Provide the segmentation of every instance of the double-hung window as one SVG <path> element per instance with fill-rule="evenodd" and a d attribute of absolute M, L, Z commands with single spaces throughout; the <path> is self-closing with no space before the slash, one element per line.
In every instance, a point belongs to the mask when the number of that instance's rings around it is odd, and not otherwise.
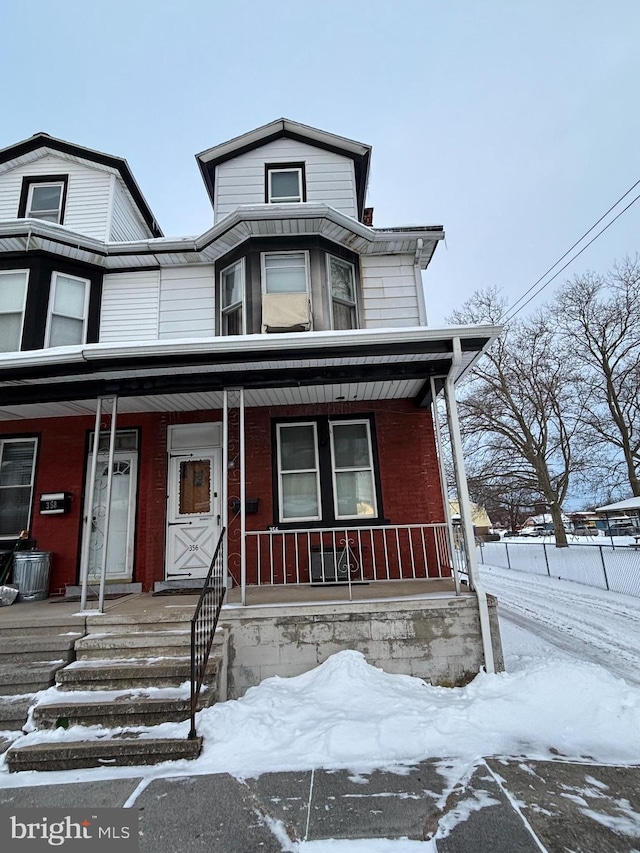
<path fill-rule="evenodd" d="M 20 351 L 21 345 L 27 292 L 28 270 L 11 270 L 9 271 L 0 271 L 0 351 L 5 352 Z"/>
<path fill-rule="evenodd" d="M 239 335 L 245 333 L 244 290 L 244 262 L 241 260 L 221 271 L 221 331 L 223 335 Z"/>
<path fill-rule="evenodd" d="M 37 440 L 34 438 L 0 439 L 0 537 L 9 538 L 17 537 L 21 531 L 29 528 L 33 495 Z"/>
<path fill-rule="evenodd" d="M 263 272 L 263 285 L 265 293 L 308 293 L 308 260 L 306 252 L 284 252 L 282 253 L 266 253 L 262 254 Z"/>
<path fill-rule="evenodd" d="M 330 432 L 331 462 L 333 481 L 334 510 L 336 519 L 355 519 L 365 516 L 377 516 L 377 512 L 371 439 L 368 421 L 355 420 L 351 421 L 329 422 Z"/>
<path fill-rule="evenodd" d="M 300 165 L 266 165 L 266 177 L 265 198 L 266 202 L 275 204 L 305 202 L 305 183 L 304 166 Z"/>
<path fill-rule="evenodd" d="M 86 342 L 86 330 L 88 311 L 90 284 L 88 280 L 58 273 L 54 273 L 52 278 L 45 341 L 45 346 L 52 347 L 80 344 Z"/>
<path fill-rule="evenodd" d="M 318 453 L 317 426 L 313 423 L 303 423 L 277 424 L 279 495 L 279 517 L 282 522 L 317 520 L 321 519 L 320 475 Z"/>
<path fill-rule="evenodd" d="M 332 317 L 332 328 L 340 330 L 345 330 L 357 328 L 355 277 L 354 265 L 332 255 L 327 255 L 328 276 L 330 285 L 331 311 Z"/>
<path fill-rule="evenodd" d="M 367 521 L 378 517 L 379 511 L 370 419 L 329 420 L 321 418 L 310 422 L 278 423 L 276 428 L 278 492 L 278 523 L 322 521 L 327 526 L 344 521 Z"/>
<path fill-rule="evenodd" d="M 65 182 L 63 180 L 42 182 L 33 180 L 29 182 L 25 214 L 26 218 L 35 218 L 55 223 L 62 223 L 63 217 L 63 206 Z"/>

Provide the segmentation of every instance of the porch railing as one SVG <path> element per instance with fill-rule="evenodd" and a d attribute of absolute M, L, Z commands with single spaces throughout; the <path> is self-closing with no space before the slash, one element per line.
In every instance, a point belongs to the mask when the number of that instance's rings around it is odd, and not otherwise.
<path fill-rule="evenodd" d="M 223 541 L 226 531 L 223 527 L 191 622 L 191 690 L 190 717 L 191 723 L 188 738 L 193 740 L 196 736 L 195 715 L 219 616 L 226 590 Z"/>
<path fill-rule="evenodd" d="M 447 524 L 437 524 L 389 525 L 353 528 L 343 527 L 297 530 L 246 531 L 246 578 L 249 585 L 358 582 L 392 580 L 453 578 L 457 568 L 451 556 Z"/>

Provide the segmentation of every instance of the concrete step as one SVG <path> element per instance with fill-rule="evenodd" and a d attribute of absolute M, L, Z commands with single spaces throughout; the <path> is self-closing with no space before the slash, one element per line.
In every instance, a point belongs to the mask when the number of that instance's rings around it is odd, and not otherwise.
<path fill-rule="evenodd" d="M 152 631 L 146 632 L 117 632 L 102 634 L 90 634 L 78 640 L 75 645 L 76 660 L 115 659 L 153 655 L 154 657 L 183 656 L 190 655 L 191 633 L 185 630 L 165 631 Z"/>
<path fill-rule="evenodd" d="M 72 640 L 85 634 L 84 624 L 84 618 L 62 616 L 58 617 L 49 615 L 45 618 L 34 618 L 27 621 L 27 617 L 20 618 L 24 612 L 20 603 L 16 603 L 9 608 L 1 608 L 0 613 L 0 645 L 7 640 L 23 637 L 33 637 L 46 635 L 59 636 L 69 636 Z M 11 609 L 11 614 L 5 614 L 5 609 Z"/>
<path fill-rule="evenodd" d="M 73 659 L 73 652 L 74 638 L 69 636 L 54 634 L 44 634 L 35 636 L 17 636 L 0 640 L 0 664 L 30 661 L 42 661 L 63 660 L 67 663 Z"/>
<path fill-rule="evenodd" d="M 2 695 L 9 696 L 34 693 L 52 686 L 55 679 L 56 672 L 68 663 L 63 660 L 51 662 L 35 662 L 27 661 L 17 666 L 5 663 L 0 665 L 0 688 Z"/>
<path fill-rule="evenodd" d="M 133 688 L 158 687 L 176 687 L 190 679 L 190 657 L 142 658 L 134 659 L 77 661 L 59 670 L 56 675 L 56 684 L 60 690 L 124 690 Z M 208 671 L 213 679 L 219 668 L 222 656 L 212 652 L 209 660 Z"/>
<path fill-rule="evenodd" d="M 32 719 L 38 729 L 48 729 L 78 725 L 86 726 L 99 725 L 107 728 L 111 727 L 152 726 L 167 722 L 180 722 L 190 719 L 190 697 L 178 698 L 160 698 L 138 694 L 127 694 L 114 698 L 105 699 L 96 697 L 94 702 L 78 702 L 73 700 L 37 705 L 34 710 Z M 202 692 L 198 705 L 198 709 L 210 706 L 216 701 L 215 690 L 207 689 Z"/>
<path fill-rule="evenodd" d="M 50 771 L 107 766 L 129 766 L 158 764 L 165 761 L 197 758 L 201 749 L 202 739 L 160 738 L 128 736 L 123 737 L 35 744 L 19 748 L 20 738 L 8 749 L 6 756 L 9 772 L 34 771 Z"/>
<path fill-rule="evenodd" d="M 29 709 L 33 701 L 33 696 L 0 696 L 0 731 L 18 731 L 22 729 L 26 721 Z"/>
<path fill-rule="evenodd" d="M 175 630 L 190 630 L 191 619 L 194 613 L 198 598 L 194 596 L 180 596 L 176 601 L 176 605 L 169 608 L 142 610 L 130 613 L 120 611 L 116 608 L 102 615 L 91 615 L 86 617 L 86 623 L 87 633 L 103 634 L 104 633 L 134 631 L 144 632 L 156 630 L 160 631 Z"/>

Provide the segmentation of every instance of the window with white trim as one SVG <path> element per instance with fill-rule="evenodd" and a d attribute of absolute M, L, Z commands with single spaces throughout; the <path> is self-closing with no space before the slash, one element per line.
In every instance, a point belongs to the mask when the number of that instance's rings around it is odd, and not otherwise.
<path fill-rule="evenodd" d="M 221 286 L 220 290 L 221 296 L 221 334 L 226 335 L 239 335 L 245 333 L 245 317 L 244 304 L 245 294 L 244 271 L 244 262 L 242 259 L 221 271 Z"/>
<path fill-rule="evenodd" d="M 28 270 L 11 270 L 9 271 L 0 271 L 0 351 L 5 352 L 20 351 L 21 345 L 27 292 L 28 276 Z"/>
<path fill-rule="evenodd" d="M 284 167 L 266 166 L 266 199 L 268 203 L 294 203 L 304 201 L 304 179 L 302 166 L 298 167 Z"/>
<path fill-rule="evenodd" d="M 286 522 L 317 520 L 321 518 L 320 477 L 318 453 L 317 428 L 315 422 L 281 424 L 277 424 L 279 499 L 279 516 L 281 521 Z"/>
<path fill-rule="evenodd" d="M 308 293 L 308 252 L 262 253 L 263 289 L 264 293 Z"/>
<path fill-rule="evenodd" d="M 332 255 L 327 255 L 327 264 L 330 289 L 332 324 L 333 329 L 345 330 L 357 328 L 355 269 L 353 264 Z"/>
<path fill-rule="evenodd" d="M 55 223 L 61 223 L 63 211 L 64 181 L 46 182 L 33 182 L 29 184 L 25 216 L 29 218 L 35 218 Z"/>
<path fill-rule="evenodd" d="M 37 442 L 37 438 L 13 438 L 0 440 L 0 538 L 17 538 L 22 530 L 29 530 L 33 497 Z"/>
<path fill-rule="evenodd" d="M 278 523 L 322 521 L 327 526 L 344 521 L 371 521 L 379 518 L 380 510 L 370 419 L 335 419 L 320 418 L 305 422 L 289 422 L 276 424 Z"/>
<path fill-rule="evenodd" d="M 335 519 L 356 519 L 365 516 L 377 516 L 377 511 L 370 428 L 369 421 L 349 421 L 329 422 Z"/>
<path fill-rule="evenodd" d="M 52 278 L 45 338 L 45 347 L 53 347 L 80 344 L 86 342 L 86 331 L 90 284 L 89 280 L 54 272 Z"/>

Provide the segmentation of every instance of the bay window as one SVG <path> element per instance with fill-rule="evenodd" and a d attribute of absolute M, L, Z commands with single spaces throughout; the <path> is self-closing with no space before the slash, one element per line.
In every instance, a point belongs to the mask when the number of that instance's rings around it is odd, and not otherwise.
<path fill-rule="evenodd" d="M 221 323 L 223 335 L 239 335 L 245 333 L 244 308 L 244 264 L 242 259 L 221 271 Z"/>
<path fill-rule="evenodd" d="M 308 293 L 308 260 L 306 252 L 280 252 L 278 253 L 266 253 L 262 254 L 263 274 L 263 284 L 264 292 L 269 294 L 278 293 Z"/>
<path fill-rule="evenodd" d="M 353 264 L 332 255 L 327 255 L 327 262 L 331 304 L 332 329 L 345 330 L 357 328 L 356 305 L 355 273 Z"/>

